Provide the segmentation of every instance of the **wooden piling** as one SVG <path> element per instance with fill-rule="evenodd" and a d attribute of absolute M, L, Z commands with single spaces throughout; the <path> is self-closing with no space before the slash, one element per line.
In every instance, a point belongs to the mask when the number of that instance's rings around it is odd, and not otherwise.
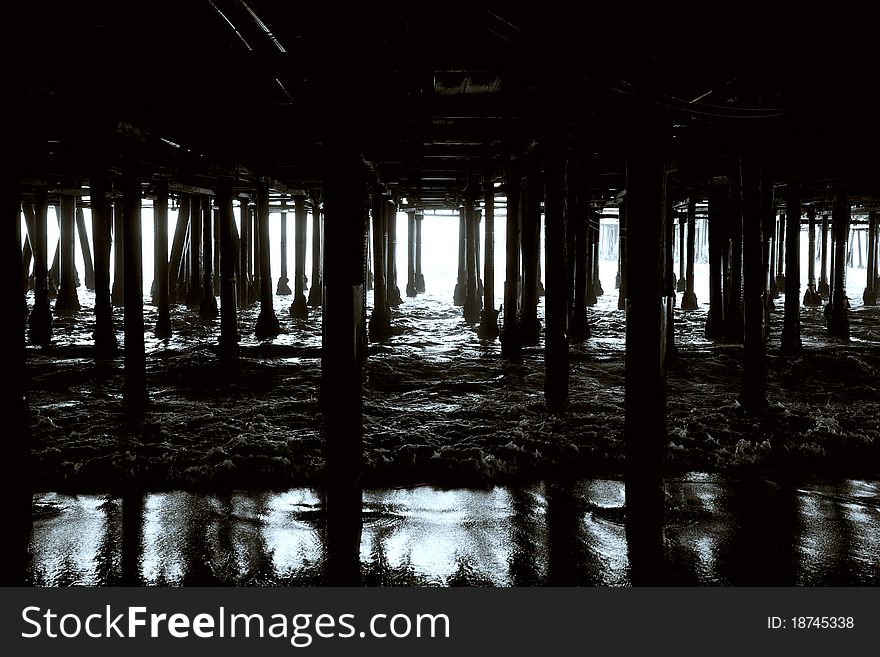
<path fill-rule="evenodd" d="M 154 275 L 155 298 L 158 309 L 157 319 L 154 329 L 155 336 L 164 339 L 169 338 L 172 334 L 170 317 L 169 282 L 168 238 L 168 180 L 159 180 L 156 185 L 156 197 L 154 203 L 155 246 Z"/>

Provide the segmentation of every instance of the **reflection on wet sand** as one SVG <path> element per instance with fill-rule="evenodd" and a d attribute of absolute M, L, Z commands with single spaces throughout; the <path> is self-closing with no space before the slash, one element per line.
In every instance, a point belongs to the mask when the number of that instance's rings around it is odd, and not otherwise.
<path fill-rule="evenodd" d="M 535 485 L 527 488 L 441 489 L 430 487 L 364 490 L 358 513 L 346 515 L 351 525 L 328 534 L 320 496 L 306 488 L 277 493 L 239 491 L 225 496 L 179 492 L 114 497 L 41 494 L 34 497 L 37 514 L 28 543 L 29 562 L 24 583 L 41 586 L 137 584 L 150 585 L 316 585 L 356 579 L 369 586 L 510 586 L 555 585 L 606 586 L 639 585 L 625 531 L 625 491 L 620 480 L 595 479 Z M 880 482 L 857 480 L 805 484 L 725 480 L 699 473 L 666 483 L 667 512 L 662 563 L 651 583 L 678 585 L 873 585 L 880 579 Z M 346 545 L 334 565 L 328 536 L 354 536 L 361 535 L 357 555 Z"/>

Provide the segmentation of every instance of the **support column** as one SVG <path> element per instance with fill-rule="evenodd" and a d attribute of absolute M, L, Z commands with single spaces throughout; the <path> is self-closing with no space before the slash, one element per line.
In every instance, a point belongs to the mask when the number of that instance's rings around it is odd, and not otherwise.
<path fill-rule="evenodd" d="M 417 297 L 417 291 L 415 281 L 415 212 L 407 212 L 407 278 L 406 293 L 407 297 Z"/>
<path fill-rule="evenodd" d="M 814 204 L 807 207 L 808 219 L 808 260 L 807 264 L 808 274 L 808 283 L 803 300 L 804 305 L 810 307 L 815 307 L 821 304 L 821 300 L 816 289 L 815 263 L 816 257 L 816 210 Z"/>
<path fill-rule="evenodd" d="M 587 307 L 596 305 L 597 301 L 595 278 L 595 253 L 593 246 L 595 239 L 595 234 L 598 230 L 599 217 L 588 204 L 585 212 L 586 218 L 586 240 L 585 257 L 583 265 L 586 273 L 586 290 L 585 303 Z"/>
<path fill-rule="evenodd" d="M 640 584 L 657 583 L 663 571 L 663 541 L 664 495 L 662 471 L 664 448 L 667 443 L 665 373 L 666 317 L 661 278 L 663 247 L 666 232 L 663 224 L 666 202 L 663 146 L 658 136 L 638 120 L 639 134 L 631 135 L 627 165 L 627 258 L 628 278 L 626 318 L 625 405 L 624 440 L 625 444 L 626 532 L 634 579 Z"/>
<path fill-rule="evenodd" d="M 663 216 L 664 240 L 661 256 L 662 267 L 661 272 L 662 281 L 661 296 L 665 300 L 666 350 L 665 358 L 667 362 L 674 360 L 678 354 L 675 340 L 674 319 L 677 298 L 674 271 L 675 267 L 674 256 L 674 230 L 673 219 L 675 215 L 674 208 L 674 199 L 671 182 L 671 175 L 667 174 L 664 182 L 665 190 L 664 194 L 666 202 Z"/>
<path fill-rule="evenodd" d="M 786 278 L 784 270 L 784 264 L 786 257 L 786 222 L 785 217 L 780 217 L 778 221 L 777 259 L 776 257 L 777 271 L 776 282 L 777 288 L 780 294 L 785 293 L 785 284 Z"/>
<path fill-rule="evenodd" d="M 95 290 L 95 328 L 93 333 L 95 358 L 106 358 L 113 357 L 117 350 L 117 341 L 113 323 L 110 284 L 111 236 L 111 210 L 106 173 L 102 171 L 95 174 L 90 180 L 90 190 L 92 229 L 94 248 Z M 121 239 L 121 235 L 117 235 L 117 239 Z"/>
<path fill-rule="evenodd" d="M 154 277 L 155 295 L 158 308 L 158 314 L 154 332 L 155 336 L 159 338 L 169 338 L 172 334 L 169 301 L 169 272 L 168 249 L 168 180 L 162 180 L 157 183 L 156 190 L 156 198 L 154 202 L 154 213 L 156 256 L 154 263 L 155 276 Z"/>
<path fill-rule="evenodd" d="M 366 187 L 357 157 L 338 156 L 332 159 L 325 184 L 325 212 L 328 229 L 325 234 L 324 267 L 324 288 L 321 396 L 324 420 L 326 494 L 325 498 L 327 569 L 330 584 L 356 584 L 360 578 L 359 559 L 362 523 L 362 504 L 361 481 L 363 452 L 362 439 L 363 431 L 362 370 L 365 346 L 361 339 L 364 331 L 364 241 L 365 221 L 364 202 Z M 382 278 L 381 269 L 377 267 L 376 280 Z"/>
<path fill-rule="evenodd" d="M 603 296 L 604 292 L 600 277 L 600 263 L 601 257 L 600 250 L 601 228 L 601 216 L 597 212 L 595 215 L 595 230 L 593 234 L 594 240 L 592 247 L 593 249 L 593 282 L 595 294 L 597 298 Z"/>
<path fill-rule="evenodd" d="M 724 322 L 722 246 L 724 233 L 722 224 L 725 218 L 726 189 L 720 186 L 714 186 L 709 188 L 708 207 L 708 226 L 709 275 L 710 291 L 709 309 L 706 325 L 705 334 L 708 339 L 714 339 L 723 336 Z"/>
<path fill-rule="evenodd" d="M 239 339 L 237 309 L 237 283 L 235 274 L 237 253 L 235 247 L 235 223 L 233 207 L 233 199 L 231 182 L 224 182 L 219 185 L 218 194 L 220 264 L 220 331 L 219 346 L 221 356 L 230 357 L 237 355 Z"/>
<path fill-rule="evenodd" d="M 386 280 L 388 268 L 386 264 L 386 247 L 387 241 L 385 225 L 386 216 L 384 197 L 377 188 L 372 191 L 371 200 L 373 251 L 374 262 L 373 295 L 374 302 L 369 324 L 369 335 L 371 339 L 382 339 L 390 335 L 390 317 L 387 299 L 387 293 Z"/>
<path fill-rule="evenodd" d="M 255 329 L 256 337 L 262 339 L 274 337 L 280 333 L 280 326 L 273 307 L 272 283 L 271 278 L 269 236 L 269 191 L 267 186 L 262 183 L 258 185 L 257 196 L 257 238 L 259 242 L 258 253 L 261 307 Z"/>
<path fill-rule="evenodd" d="M 828 299 L 830 292 L 827 275 L 827 266 L 829 254 L 828 249 L 828 238 L 829 218 L 827 212 L 822 215 L 821 226 L 820 263 L 820 275 L 817 293 L 821 299 Z"/>
<path fill-rule="evenodd" d="M 211 215 L 213 221 L 212 225 L 213 237 L 213 257 L 212 280 L 212 288 L 216 306 L 216 298 L 220 293 L 220 233 L 219 224 L 220 226 L 219 209 L 212 209 Z M 213 207 L 213 202 L 208 201 Z"/>
<path fill-rule="evenodd" d="M 455 306 L 464 306 L 466 294 L 466 212 L 463 204 L 459 209 L 459 235 L 458 258 L 458 267 L 457 282 L 454 291 L 454 297 L 453 302 Z"/>
<path fill-rule="evenodd" d="M 307 213 L 305 205 L 305 197 L 297 194 L 294 198 L 295 208 L 295 243 L 294 284 L 294 299 L 289 310 L 292 319 L 306 320 L 308 316 L 308 309 L 304 292 L 305 276 L 305 257 L 306 245 Z"/>
<path fill-rule="evenodd" d="M 730 243 L 729 250 L 729 265 L 730 293 L 728 297 L 724 315 L 727 326 L 726 337 L 731 342 L 742 343 L 744 326 L 743 321 L 742 289 L 743 255 L 743 225 L 741 173 L 738 161 L 732 168 L 727 219 Z M 757 215 L 754 220 L 758 220 Z"/>
<path fill-rule="evenodd" d="M 786 277 L 784 322 L 781 347 L 784 352 L 790 354 L 799 354 L 802 349 L 800 331 L 800 264 L 799 260 L 800 248 L 800 222 L 801 218 L 800 197 L 800 183 L 789 182 L 786 191 L 787 242 L 785 247 L 786 261 Z"/>
<path fill-rule="evenodd" d="M 548 411 L 556 413 L 563 412 L 568 404 L 569 380 L 569 347 L 566 327 L 570 295 L 570 282 L 567 276 L 568 271 L 566 247 L 567 218 L 565 210 L 566 179 L 565 172 L 565 161 L 559 152 L 550 152 L 546 163 L 545 206 L 545 247 L 546 251 L 545 292 L 545 383 L 544 387 L 545 401 Z"/>
<path fill-rule="evenodd" d="M 478 293 L 476 243 L 477 238 L 476 231 L 476 212 L 474 208 L 474 200 L 469 194 L 464 201 L 464 209 L 466 221 L 466 295 L 464 307 L 464 318 L 467 323 L 474 324 L 479 321 L 482 306 Z"/>
<path fill-rule="evenodd" d="M 190 249 L 189 253 L 190 269 L 186 305 L 192 309 L 199 309 L 203 296 L 201 274 L 202 248 L 202 232 L 203 198 L 199 195 L 192 195 L 191 199 L 190 236 Z"/>
<path fill-rule="evenodd" d="M 123 201 L 121 193 L 117 192 L 113 205 L 113 232 L 112 243 L 114 262 L 114 272 L 111 299 L 114 307 L 124 307 L 124 280 L 125 258 L 123 232 L 124 216 Z"/>
<path fill-rule="evenodd" d="M 677 223 L 679 231 L 678 239 L 679 269 L 677 283 L 675 287 L 675 292 L 685 292 L 686 288 L 686 278 L 687 274 L 686 265 L 686 230 L 684 218 L 679 213 Z"/>
<path fill-rule="evenodd" d="M 477 294 L 482 304 L 482 300 L 484 293 L 484 288 L 480 269 L 481 257 L 481 243 L 479 238 L 480 232 L 480 226 L 482 218 L 482 213 L 475 203 L 473 207 L 475 242 L 475 273 L 477 284 Z"/>
<path fill-rule="evenodd" d="M 485 224 L 484 233 L 485 250 L 484 267 L 484 301 L 480 319 L 479 338 L 493 340 L 498 337 L 499 332 L 498 325 L 498 313 L 494 305 L 495 300 L 494 261 L 495 256 L 494 233 L 494 188 L 491 180 L 487 180 L 484 185 Z"/>
<path fill-rule="evenodd" d="M 147 401 L 144 332 L 142 251 L 141 202 L 141 187 L 139 177 L 135 171 L 129 169 L 123 171 L 122 187 L 124 216 L 122 235 L 123 250 L 126 255 L 124 275 L 124 295 L 126 301 L 124 311 L 124 375 L 123 398 L 126 409 L 131 412 L 140 412 L 145 408 Z"/>
<path fill-rule="evenodd" d="M 76 221 L 77 231 L 84 263 L 85 272 L 84 281 L 86 289 L 94 291 L 95 287 L 94 272 L 94 268 L 84 216 L 84 212 L 82 206 L 76 207 Z"/>
<path fill-rule="evenodd" d="M 779 297 L 779 289 L 777 283 L 777 250 L 778 241 L 776 236 L 777 232 L 777 224 L 775 215 L 775 211 L 771 209 L 772 219 L 769 231 L 770 250 L 768 266 L 769 273 L 768 277 L 769 283 L 769 299 L 774 300 Z M 767 305 L 773 307 L 772 300 Z"/>
<path fill-rule="evenodd" d="M 185 274 L 181 275 L 186 237 L 190 211 L 190 200 L 188 195 L 181 194 L 178 201 L 179 206 L 177 222 L 175 227 L 168 267 L 168 273 L 169 303 L 180 303 L 185 302 L 185 294 L 181 296 L 181 283 L 185 284 Z"/>
<path fill-rule="evenodd" d="M 627 248 L 626 244 L 627 236 L 627 210 L 626 197 L 624 196 L 620 201 L 618 206 L 619 218 L 619 238 L 620 280 L 618 306 L 618 310 L 625 310 L 626 306 L 627 268 Z"/>
<path fill-rule="evenodd" d="M 535 170 L 534 164 L 530 164 L 524 182 L 522 206 L 522 241 L 523 275 L 521 297 L 520 332 L 523 345 L 537 345 L 539 341 L 541 326 L 537 316 L 539 273 L 540 215 L 540 207 L 542 192 L 538 174 Z"/>
<path fill-rule="evenodd" d="M 250 248 L 250 215 L 249 202 L 246 197 L 239 197 L 240 219 L 238 263 L 237 296 L 238 307 L 243 309 L 250 305 Z"/>
<path fill-rule="evenodd" d="M 505 171 L 507 203 L 505 273 L 503 313 L 503 326 L 500 334 L 501 352 L 503 358 L 512 361 L 518 361 L 521 356 L 521 342 L 519 330 L 519 281 L 521 268 L 520 251 L 520 178 L 517 164 L 512 162 Z"/>
<path fill-rule="evenodd" d="M 250 230 L 248 234 L 249 272 L 250 281 L 249 292 L 249 305 L 259 302 L 261 298 L 261 283 L 260 264 L 261 260 L 260 255 L 258 219 L 256 208 L 249 208 L 249 224 Z"/>
<path fill-rule="evenodd" d="M 214 259 L 213 218 L 211 196 L 203 195 L 202 200 L 202 250 L 203 254 L 202 285 L 202 298 L 199 308 L 199 316 L 206 319 L 213 319 L 219 316 L 219 312 L 214 290 Z"/>
<path fill-rule="evenodd" d="M 397 266 L 397 208 L 396 204 L 390 195 L 385 195 L 386 227 L 388 238 L 386 285 L 387 298 L 389 306 L 395 307 L 400 306 L 403 302 L 398 285 Z"/>
<path fill-rule="evenodd" d="M 280 274 L 277 285 L 276 294 L 282 296 L 286 296 L 292 294 L 289 284 L 288 269 L 288 247 L 287 212 L 283 208 L 280 213 Z M 286 203 L 286 199 L 282 199 L 282 203 Z"/>
<path fill-rule="evenodd" d="M 582 342 L 590 336 L 586 313 L 586 271 L 585 267 L 586 235 L 586 226 L 589 208 L 589 197 L 582 188 L 582 181 L 586 165 L 569 160 L 569 168 L 567 176 L 567 208 L 569 237 L 568 243 L 573 249 L 568 255 L 569 269 L 574 286 L 572 311 L 570 329 L 570 337 L 573 342 Z"/>
<path fill-rule="evenodd" d="M 834 234 L 833 286 L 832 290 L 831 309 L 828 324 L 828 333 L 834 336 L 849 339 L 849 325 L 845 284 L 846 252 L 850 218 L 850 209 L 846 190 L 840 185 L 835 191 L 835 196 L 832 209 L 832 227 Z"/>
<path fill-rule="evenodd" d="M 696 222 L 696 201 L 695 197 L 691 196 L 688 201 L 687 208 L 687 246 L 686 261 L 687 267 L 685 288 L 680 307 L 684 310 L 696 310 L 698 307 L 698 301 L 694 291 L 694 282 Z"/>
<path fill-rule="evenodd" d="M 761 256 L 763 247 L 761 212 L 761 181 L 754 158 L 747 154 L 741 161 L 742 217 L 743 297 L 744 332 L 743 371 L 740 402 L 746 410 L 757 411 L 766 406 L 766 348 L 764 336 L 764 270 Z"/>
<path fill-rule="evenodd" d="M 311 285 L 309 290 L 308 305 L 314 307 L 318 307 L 322 305 L 322 292 L 323 288 L 321 264 L 322 260 L 322 245 L 323 237 L 321 213 L 318 197 L 315 197 L 312 208 L 312 258 Z"/>
<path fill-rule="evenodd" d="M 422 270 L 422 222 L 425 216 L 420 212 L 415 212 L 415 277 L 416 291 L 423 294 L 426 290 L 424 276 Z"/>
<path fill-rule="evenodd" d="M 61 218 L 61 247 L 60 252 L 61 276 L 58 294 L 55 306 L 55 312 L 74 312 L 80 309 L 76 288 L 75 275 L 75 225 L 76 197 L 69 194 L 62 194 L 60 210 Z"/>
<path fill-rule="evenodd" d="M 28 330 L 28 335 L 32 343 L 41 345 L 50 343 L 52 328 L 52 315 L 49 298 L 47 258 L 47 237 L 48 205 L 46 189 L 38 187 L 34 191 L 34 229 L 31 235 L 31 239 L 34 252 L 34 303 L 29 317 Z"/>
<path fill-rule="evenodd" d="M 863 301 L 865 305 L 877 305 L 878 293 L 876 276 L 877 262 L 877 211 L 871 210 L 868 217 L 867 256 L 867 269 L 866 286 L 863 296 Z"/>
<path fill-rule="evenodd" d="M 4 345 L 4 447 L 3 460 L 6 471 L 0 489 L 4 502 L 4 534 L 0 557 L 3 561 L 3 571 L 0 577 L 0 586 L 24 585 L 32 525 L 32 487 L 28 473 L 30 461 L 31 435 L 27 390 L 26 322 L 27 306 L 23 310 L 16 304 L 25 286 L 21 265 L 21 202 L 18 176 L 3 166 L 0 194 L 6 223 L 7 253 L 6 273 L 17 298 L 11 309 L 11 345 Z M 6 142 L 5 165 L 12 167 L 19 166 L 18 147 Z"/>

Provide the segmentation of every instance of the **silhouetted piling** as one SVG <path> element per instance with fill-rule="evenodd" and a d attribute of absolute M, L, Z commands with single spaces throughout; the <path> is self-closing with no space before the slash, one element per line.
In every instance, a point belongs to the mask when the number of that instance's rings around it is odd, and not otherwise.
<path fill-rule="evenodd" d="M 539 176 L 534 164 L 530 164 L 524 182 L 522 197 L 522 239 L 521 243 L 523 272 L 521 296 L 520 323 L 520 337 L 523 345 L 536 345 L 539 341 L 541 325 L 537 317 L 539 270 L 538 260 L 540 247 L 540 207 L 543 191 Z"/>
<path fill-rule="evenodd" d="M 422 270 L 422 223 L 424 216 L 422 212 L 416 212 L 415 217 L 415 271 L 416 289 L 418 293 L 424 293 L 426 290 L 424 276 Z"/>
<path fill-rule="evenodd" d="M 724 325 L 723 280 L 724 282 L 722 255 L 725 213 L 726 187 L 719 185 L 714 185 L 709 188 L 708 203 L 708 227 L 709 275 L 709 309 L 706 323 L 705 334 L 708 339 L 714 339 L 723 335 Z"/>
<path fill-rule="evenodd" d="M 453 296 L 453 302 L 455 306 L 464 306 L 466 295 L 466 234 L 467 230 L 466 213 L 463 204 L 459 209 L 459 233 L 458 256 L 458 267 L 457 280 Z"/>
<path fill-rule="evenodd" d="M 732 171 L 730 178 L 730 192 L 727 206 L 728 210 L 727 223 L 730 242 L 729 253 L 729 271 L 730 291 L 726 296 L 727 306 L 724 313 L 726 324 L 726 339 L 731 342 L 742 343 L 744 326 L 743 321 L 742 281 L 743 271 L 743 222 L 741 175 L 738 163 L 731 167 Z M 752 220 L 759 220 L 756 215 Z"/>
<path fill-rule="evenodd" d="M 190 266 L 188 288 L 186 303 L 187 307 L 194 310 L 199 308 L 203 297 L 201 273 L 202 263 L 202 231 L 203 199 L 202 195 L 191 195 L 191 206 L 189 240 L 189 262 Z"/>
<path fill-rule="evenodd" d="M 280 274 L 276 288 L 276 294 L 282 296 L 290 295 L 292 292 L 289 286 L 288 267 L 288 229 L 287 212 L 283 208 L 280 213 Z M 286 199 L 281 202 L 286 202 Z"/>
<path fill-rule="evenodd" d="M 491 181 L 486 181 L 484 191 L 485 219 L 484 240 L 486 249 L 484 263 L 484 302 L 480 317 L 479 338 L 494 340 L 499 335 L 498 322 L 498 312 L 495 308 L 495 282 L 494 275 L 495 261 L 494 226 L 494 188 Z"/>
<path fill-rule="evenodd" d="M 92 231 L 94 246 L 95 290 L 95 328 L 93 333 L 95 356 L 99 358 L 113 357 L 117 350 L 117 342 L 113 322 L 110 280 L 111 240 L 111 206 L 108 194 L 108 183 L 106 173 L 102 171 L 93 175 L 89 182 L 91 207 Z"/>
<path fill-rule="evenodd" d="M 189 195 L 181 194 L 178 201 L 178 216 L 173 238 L 168 264 L 168 275 L 169 303 L 185 303 L 185 293 L 181 297 L 181 283 L 185 281 L 185 274 L 181 277 L 188 222 L 189 222 L 190 204 Z"/>
<path fill-rule="evenodd" d="M 325 213 L 329 225 L 345 229 L 330 230 L 325 234 L 323 331 L 321 376 L 325 454 L 326 573 L 330 584 L 357 584 L 360 578 L 359 560 L 362 523 L 361 477 L 363 454 L 362 436 L 363 430 L 362 369 L 365 346 L 359 338 L 364 332 L 363 296 L 365 283 L 364 276 L 365 184 L 359 158 L 341 156 L 331 162 L 325 184 Z"/>
<path fill-rule="evenodd" d="M 237 261 L 237 290 L 236 295 L 239 308 L 247 308 L 250 304 L 250 289 L 251 285 L 250 274 L 250 217 L 249 200 L 242 196 L 239 200 L 239 233 Z"/>
<path fill-rule="evenodd" d="M 294 288 L 293 292 L 294 298 L 289 309 L 290 314 L 292 318 L 302 320 L 308 318 L 308 309 L 304 292 L 305 278 L 305 261 L 306 243 L 307 213 L 305 205 L 305 197 L 297 194 L 294 198 L 295 207 L 294 246 Z"/>
<path fill-rule="evenodd" d="M 261 339 L 275 337 L 280 331 L 280 325 L 273 308 L 269 239 L 269 191 L 267 186 L 262 183 L 258 186 L 257 199 L 257 238 L 259 242 L 258 254 L 259 262 L 260 294 L 261 307 L 255 329 L 255 336 Z"/>
<path fill-rule="evenodd" d="M 386 218 L 384 198 L 378 189 L 374 189 L 371 194 L 372 231 L 373 245 L 373 274 L 373 297 L 374 301 L 372 313 L 369 322 L 369 336 L 373 339 L 381 339 L 390 335 L 390 315 L 388 306 L 386 285 L 387 279 L 386 252 L 387 238 L 385 226 Z"/>
<path fill-rule="evenodd" d="M 214 226 L 211 197 L 204 194 L 202 201 L 202 252 L 203 256 L 202 269 L 202 297 L 199 307 L 199 316 L 206 319 L 213 319 L 218 317 L 219 313 L 214 286 L 214 245 L 213 230 Z"/>
<path fill-rule="evenodd" d="M 800 226 L 801 215 L 800 200 L 800 184 L 790 181 L 787 186 L 786 191 L 787 244 L 785 245 L 786 263 L 785 281 L 786 279 L 784 322 L 781 347 L 783 351 L 789 354 L 799 354 L 802 349 L 800 330 Z"/>
<path fill-rule="evenodd" d="M 81 308 L 76 290 L 75 273 L 75 225 L 76 197 L 71 194 L 62 194 L 60 208 L 61 222 L 61 276 L 58 294 L 55 306 L 55 312 L 75 312 Z"/>
<path fill-rule="evenodd" d="M 808 219 L 808 251 L 807 274 L 808 278 L 807 289 L 804 295 L 803 302 L 804 306 L 813 307 L 820 305 L 821 300 L 816 289 L 815 262 L 816 258 L 816 210 L 814 205 L 810 205 L 807 209 Z"/>
<path fill-rule="evenodd" d="M 625 310 L 626 306 L 627 280 L 627 251 L 626 247 L 627 233 L 627 209 L 626 196 L 620 200 L 618 207 L 619 219 L 619 257 L 620 279 L 618 305 L 618 310 Z"/>
<path fill-rule="evenodd" d="M 777 284 L 777 246 L 778 242 L 777 235 L 778 222 L 776 220 L 775 212 L 771 207 L 771 218 L 770 225 L 765 227 L 765 239 L 769 240 L 768 272 L 769 290 L 769 299 L 768 306 L 773 307 L 772 300 L 779 298 L 779 290 Z"/>
<path fill-rule="evenodd" d="M 168 235 L 168 180 L 159 180 L 156 185 L 156 197 L 154 203 L 154 217 L 155 233 L 154 237 L 156 246 L 154 265 L 155 274 L 154 279 L 156 305 L 158 306 L 157 319 L 154 329 L 155 336 L 159 338 L 169 338 L 172 333 L 170 317 L 169 286 Z"/>
<path fill-rule="evenodd" d="M 850 214 L 847 192 L 843 187 L 838 187 L 835 192 L 832 210 L 832 226 L 834 234 L 833 288 L 831 292 L 831 306 L 828 324 L 828 331 L 831 335 L 842 338 L 849 338 L 849 324 L 845 283 L 845 279 L 847 236 L 849 230 Z"/>
<path fill-rule="evenodd" d="M 595 251 L 593 247 L 595 239 L 595 234 L 598 229 L 598 216 L 588 204 L 586 212 L 586 256 L 584 265 L 586 272 L 586 289 L 585 304 L 587 307 L 596 305 L 597 301 L 595 278 Z"/>
<path fill-rule="evenodd" d="M 641 564 L 641 572 L 659 577 L 662 570 L 656 562 L 657 554 L 662 555 L 664 500 L 662 469 L 664 448 L 666 444 L 665 337 L 663 281 L 657 273 L 661 271 L 665 234 L 664 219 L 671 221 L 665 211 L 664 154 L 659 135 L 654 133 L 642 121 L 635 121 L 626 169 L 628 238 L 627 243 L 628 286 L 627 290 L 624 440 L 625 444 L 626 532 L 631 561 Z"/>
<path fill-rule="evenodd" d="M 94 272 L 94 266 L 90 248 L 89 247 L 89 241 L 85 221 L 83 207 L 79 204 L 76 209 L 76 224 L 84 265 L 84 282 L 86 289 L 93 291 L 95 289 Z"/>
<path fill-rule="evenodd" d="M 47 344 L 51 341 L 52 323 L 52 316 L 49 298 L 47 258 L 47 232 L 48 210 L 47 192 L 45 188 L 37 187 L 34 191 L 34 216 L 33 229 L 31 233 L 34 252 L 34 303 L 29 317 L 28 328 L 28 336 L 33 344 Z"/>
<path fill-rule="evenodd" d="M 866 285 L 863 295 L 863 301 L 865 305 L 876 305 L 878 300 L 877 277 L 876 271 L 877 267 L 877 211 L 871 210 L 868 216 L 867 259 L 867 268 Z"/>
<path fill-rule="evenodd" d="M 676 288 L 675 292 L 685 292 L 686 288 L 686 278 L 687 274 L 686 263 L 686 236 L 687 228 L 685 222 L 685 218 L 679 214 L 677 223 L 678 231 L 678 244 L 679 268 Z"/>
<path fill-rule="evenodd" d="M 820 252 L 820 273 L 817 293 L 821 299 L 829 299 L 830 291 L 827 274 L 827 266 L 829 255 L 828 247 L 829 231 L 829 218 L 827 213 L 823 214 L 820 226 L 821 235 Z"/>
<path fill-rule="evenodd" d="M 403 302 L 398 285 L 397 262 L 397 206 L 391 195 L 385 195 L 385 211 L 386 215 L 385 224 L 387 233 L 386 284 L 386 290 L 388 305 L 394 307 L 400 306 Z"/>
<path fill-rule="evenodd" d="M 595 215 L 595 230 L 593 234 L 593 243 L 592 247 L 593 251 L 593 283 L 595 294 L 597 298 L 604 295 L 604 290 L 601 282 L 600 271 L 600 262 L 601 258 L 600 249 L 601 227 L 601 217 L 597 212 Z"/>
<path fill-rule="evenodd" d="M 464 210 L 466 222 L 466 295 L 463 312 L 466 323 L 474 324 L 479 321 L 482 306 L 478 291 L 477 276 L 477 269 L 478 263 L 476 253 L 476 214 L 473 197 L 469 194 L 464 201 Z"/>
<path fill-rule="evenodd" d="M 759 410 L 766 406 L 766 346 L 764 336 L 765 307 L 764 296 L 765 287 L 762 257 L 762 241 L 761 203 L 762 181 L 754 157 L 750 154 L 741 157 L 742 213 L 743 303 L 744 338 L 742 383 L 740 397 L 741 405 L 750 410 Z"/>
<path fill-rule="evenodd" d="M 582 342 L 590 336 L 586 313 L 586 225 L 588 220 L 589 204 L 589 197 L 582 188 L 583 184 L 585 166 L 570 160 L 567 182 L 568 243 L 572 249 L 568 256 L 568 263 L 574 288 L 569 338 L 574 342 Z"/>
<path fill-rule="evenodd" d="M 219 346 L 221 355 L 227 357 L 236 355 L 238 351 L 239 336 L 237 311 L 238 307 L 237 298 L 236 264 L 235 223 L 231 182 L 224 181 L 219 185 L 217 198 L 219 218 L 220 258 L 220 329 Z"/>
<path fill-rule="evenodd" d="M 504 298 L 503 307 L 503 326 L 500 334 L 501 354 L 505 359 L 516 361 L 521 358 L 521 342 L 519 330 L 519 303 L 520 251 L 520 180 L 516 163 L 511 163 L 506 172 L 506 185 L 507 207 Z"/>
<path fill-rule="evenodd" d="M 684 294 L 681 301 L 681 309 L 686 310 L 696 310 L 699 306 L 697 298 L 694 291 L 695 261 L 696 216 L 696 200 L 692 194 L 687 203 L 687 229 L 686 252 L 686 276 L 684 290 Z"/>
<path fill-rule="evenodd" d="M 545 235 L 546 263 L 545 281 L 545 379 L 544 392 L 547 409 L 551 412 L 563 412 L 568 404 L 569 378 L 569 348 L 567 334 L 567 319 L 570 296 L 566 247 L 567 239 L 567 221 L 565 200 L 566 190 L 566 164 L 561 153 L 549 152 L 545 166 L 546 172 L 545 195 Z"/>
<path fill-rule="evenodd" d="M 776 284 L 780 295 L 785 292 L 786 278 L 784 264 L 786 261 L 787 250 L 786 241 L 786 220 L 785 216 L 780 216 L 778 222 L 777 256 L 776 263 L 777 267 Z"/>
<path fill-rule="evenodd" d="M 663 218 L 664 237 L 661 254 L 661 293 L 665 306 L 665 359 L 669 361 L 676 358 L 678 352 L 675 340 L 674 319 L 676 300 L 674 249 L 674 199 L 671 187 L 671 176 L 667 174 L 664 184 L 664 192 L 665 204 Z"/>
<path fill-rule="evenodd" d="M 407 276 L 406 293 L 407 297 L 417 297 L 417 292 L 415 278 L 415 212 L 407 212 Z"/>
<path fill-rule="evenodd" d="M 124 273 L 124 295 L 126 301 L 124 311 L 124 375 L 123 398 L 127 410 L 134 412 L 142 411 L 147 402 L 144 332 L 141 211 L 141 187 L 139 178 L 135 172 L 130 169 L 123 171 L 122 189 L 124 218 L 122 234 L 123 248 L 126 255 L 126 263 Z"/>
<path fill-rule="evenodd" d="M 124 203 L 121 192 L 117 190 L 113 205 L 113 233 L 112 242 L 114 271 L 111 298 L 113 307 L 123 307 L 125 302 L 124 285 L 125 258 L 123 232 L 124 216 Z"/>
<path fill-rule="evenodd" d="M 315 197 L 312 207 L 312 257 L 311 284 L 309 290 L 308 305 L 312 307 L 318 307 L 322 305 L 323 292 L 322 273 L 321 265 L 322 259 L 322 247 L 323 235 L 321 213 L 319 202 Z"/>

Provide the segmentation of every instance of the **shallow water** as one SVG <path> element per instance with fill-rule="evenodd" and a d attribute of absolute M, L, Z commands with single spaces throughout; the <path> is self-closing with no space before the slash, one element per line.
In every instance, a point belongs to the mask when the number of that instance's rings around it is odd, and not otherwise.
<path fill-rule="evenodd" d="M 298 585 L 322 583 L 327 575 L 320 495 L 312 489 L 293 489 L 276 493 L 239 491 L 212 496 L 181 491 L 127 496 L 40 494 L 34 499 L 38 512 L 29 543 L 28 583 L 36 585 Z M 359 566 L 363 582 L 370 585 L 489 586 L 572 585 L 620 586 L 633 584 L 624 523 L 625 486 L 617 479 L 589 479 L 572 483 L 474 489 L 442 489 L 426 486 L 401 489 L 371 489 L 364 491 Z M 666 483 L 667 511 L 663 581 L 675 585 L 876 585 L 880 579 L 880 481 L 851 480 L 795 485 L 770 482 L 725 480 L 700 472 Z"/>

